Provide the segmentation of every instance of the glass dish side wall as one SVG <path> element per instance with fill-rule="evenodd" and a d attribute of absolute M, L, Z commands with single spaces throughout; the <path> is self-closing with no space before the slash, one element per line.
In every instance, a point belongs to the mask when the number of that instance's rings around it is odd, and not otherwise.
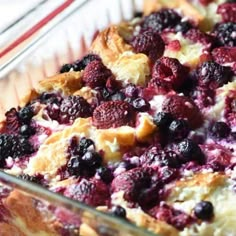
<path fill-rule="evenodd" d="M 75 8 L 69 17 L 59 23 L 49 32 L 37 39 L 32 45 L 22 52 L 22 55 L 14 65 L 9 65 L 8 72 L 0 73 L 0 111 L 1 117 L 3 120 L 5 111 L 20 104 L 20 100 L 26 95 L 28 91 L 37 85 L 38 81 L 46 77 L 57 73 L 62 64 L 74 61 L 86 53 L 89 46 L 96 31 L 105 27 L 111 23 L 117 23 L 124 19 L 129 19 L 133 16 L 134 12 L 141 9 L 142 1 L 124 0 L 99 0 L 99 4 L 94 0 L 89 1 L 80 8 Z M 0 235 L 9 235 L 9 232 L 16 235 L 79 235 L 85 236 L 92 235 L 121 236 L 125 235 L 130 236 L 143 236 L 152 234 L 127 222 L 102 213 L 80 203 L 51 192 L 39 186 L 25 182 L 0 171 Z"/>

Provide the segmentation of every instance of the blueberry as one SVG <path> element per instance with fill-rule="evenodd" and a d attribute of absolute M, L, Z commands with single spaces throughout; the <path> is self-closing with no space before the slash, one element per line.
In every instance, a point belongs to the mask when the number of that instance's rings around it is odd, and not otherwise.
<path fill-rule="evenodd" d="M 175 30 L 176 32 L 180 32 L 185 33 L 190 29 L 193 28 L 192 24 L 188 21 L 184 21 L 180 22 L 180 23 L 176 25 Z"/>
<path fill-rule="evenodd" d="M 160 130 L 164 130 L 167 129 L 170 124 L 173 120 L 173 118 L 171 114 L 169 113 L 162 112 L 158 112 L 154 117 L 154 120 L 153 120 L 155 124 Z"/>
<path fill-rule="evenodd" d="M 21 122 L 25 123 L 29 123 L 34 115 L 34 112 L 32 107 L 31 106 L 27 106 L 23 108 L 19 111 L 19 117 Z"/>
<path fill-rule="evenodd" d="M 102 180 L 104 182 L 108 184 L 112 182 L 110 181 L 112 181 L 114 177 L 111 170 L 109 168 L 105 167 L 102 167 L 98 169 L 97 172 L 98 174 Z"/>
<path fill-rule="evenodd" d="M 204 155 L 201 149 L 193 140 L 189 139 L 184 139 L 183 141 L 178 144 L 178 149 L 181 156 L 183 162 L 186 162 L 194 160 L 199 161 L 197 162 L 202 163 L 204 160 Z"/>
<path fill-rule="evenodd" d="M 111 95 L 111 94 L 105 87 L 102 91 L 102 95 L 103 99 L 107 100 Z"/>
<path fill-rule="evenodd" d="M 83 165 L 81 160 L 80 156 L 73 156 L 73 158 L 72 156 L 67 164 L 67 168 L 68 172 L 72 175 L 74 175 L 78 176 L 82 174 Z"/>
<path fill-rule="evenodd" d="M 135 98 L 137 99 L 133 100 L 132 104 L 134 108 L 138 111 L 142 112 L 146 112 L 150 109 L 150 105 L 149 102 L 148 102 L 143 98 Z"/>
<path fill-rule="evenodd" d="M 122 207 L 118 205 L 113 207 L 112 208 L 112 214 L 118 217 L 123 218 L 125 219 L 126 217 L 126 210 Z"/>
<path fill-rule="evenodd" d="M 194 213 L 196 217 L 202 220 L 209 220 L 213 217 L 214 213 L 214 208 L 211 202 L 207 201 L 202 201 L 198 203 L 197 203 L 194 209 Z"/>
<path fill-rule="evenodd" d="M 171 139 L 176 141 L 181 140 L 187 137 L 189 133 L 190 129 L 187 121 L 182 119 L 178 119 L 180 120 L 173 120 L 170 125 L 169 127 L 169 131 Z"/>
<path fill-rule="evenodd" d="M 22 125 L 20 128 L 20 134 L 27 137 L 32 135 L 35 134 L 35 129 L 29 125 L 25 124 L 26 125 Z"/>
<path fill-rule="evenodd" d="M 102 159 L 100 155 L 96 152 L 92 151 L 87 151 L 82 157 L 83 162 L 87 167 L 94 168 L 98 168 L 102 163 Z"/>
<path fill-rule="evenodd" d="M 226 138 L 228 137 L 231 131 L 230 127 L 224 122 L 215 122 L 210 129 L 210 131 L 213 137 L 220 138 L 218 139 Z"/>
<path fill-rule="evenodd" d="M 115 101 L 119 100 L 120 101 L 124 101 L 126 97 L 124 93 L 122 92 L 117 92 L 111 96 L 110 99 L 110 100 Z"/>
<path fill-rule="evenodd" d="M 82 154 L 87 153 L 85 152 L 89 149 L 88 148 L 94 149 L 94 142 L 90 139 L 88 139 L 84 137 L 80 139 L 79 146 L 78 150 L 80 154 Z"/>

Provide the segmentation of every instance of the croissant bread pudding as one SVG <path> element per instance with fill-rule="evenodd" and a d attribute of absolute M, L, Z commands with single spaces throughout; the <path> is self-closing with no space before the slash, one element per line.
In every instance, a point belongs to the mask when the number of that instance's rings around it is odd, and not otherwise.
<path fill-rule="evenodd" d="M 113 25 L 100 32 L 94 40 L 87 55 L 72 63 L 63 65 L 59 73 L 52 77 L 44 79 L 22 102 L 18 108 L 12 108 L 6 112 L 6 120 L 1 124 L 0 145 L 0 166 L 5 172 L 35 183 L 57 193 L 89 205 L 109 214 L 122 218 L 161 236 L 185 236 L 192 235 L 217 236 L 236 235 L 236 82 L 236 4 L 234 0 L 225 1 L 217 0 L 181 0 L 169 1 L 145 0 L 143 14 L 138 14 L 131 21 Z M 1 212 L 9 208 L 13 212 L 14 220 L 6 213 L 0 213 L 1 218 L 0 229 L 1 235 L 37 235 L 63 235 L 57 229 L 42 221 L 30 205 L 13 192 L 8 196 L 1 198 Z M 86 224 L 78 225 L 74 229 L 74 235 L 100 235 Z M 22 209 L 22 204 L 28 206 L 28 210 Z M 24 225 L 23 231 L 19 225 Z"/>

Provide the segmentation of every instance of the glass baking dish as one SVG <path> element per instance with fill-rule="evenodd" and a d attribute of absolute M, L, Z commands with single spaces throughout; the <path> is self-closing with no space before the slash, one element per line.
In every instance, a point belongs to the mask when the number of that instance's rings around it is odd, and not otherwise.
<path fill-rule="evenodd" d="M 123 20 L 131 19 L 134 13 L 141 10 L 143 1 L 125 0 L 99 0 L 99 2 L 94 0 L 82 1 L 71 1 L 55 19 L 49 21 L 38 29 L 36 37 L 30 38 L 27 43 L 16 53 L 11 54 L 10 59 L 1 63 L 0 78 L 0 120 L 4 118 L 4 114 L 7 110 L 20 104 L 20 100 L 42 79 L 53 74 L 57 73 L 62 64 L 72 62 L 85 54 L 97 30 L 101 29 L 112 23 L 117 23 Z M 9 175 L 0 171 L 0 236 L 17 235 L 68 235 L 95 236 L 99 235 L 108 236 L 136 236 L 154 235 L 144 229 L 136 226 L 129 222 L 104 213 L 81 203 L 67 198 L 61 195 L 53 193 L 40 186 Z"/>

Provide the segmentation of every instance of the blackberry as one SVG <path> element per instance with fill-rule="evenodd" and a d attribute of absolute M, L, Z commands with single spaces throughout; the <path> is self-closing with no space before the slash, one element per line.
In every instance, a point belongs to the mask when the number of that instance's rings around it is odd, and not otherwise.
<path fill-rule="evenodd" d="M 220 23 L 215 26 L 214 32 L 218 40 L 218 42 L 220 46 L 224 46 L 235 47 L 236 45 L 236 23 L 232 22 L 229 22 L 225 23 Z"/>
<path fill-rule="evenodd" d="M 172 121 L 169 127 L 169 131 L 170 137 L 171 139 L 176 141 L 178 140 L 182 140 L 182 139 L 187 137 L 190 131 L 189 126 L 187 121 L 182 119 L 180 119 Z"/>
<path fill-rule="evenodd" d="M 178 144 L 178 150 L 181 156 L 181 158 L 183 162 L 186 162 L 194 160 L 198 161 L 201 165 L 203 163 L 204 159 L 204 155 L 201 149 L 193 140 L 189 139 L 184 139 L 183 141 Z"/>
<path fill-rule="evenodd" d="M 112 208 L 112 213 L 113 215 L 118 217 L 123 218 L 125 219 L 126 217 L 126 210 L 122 207 L 118 205 L 113 207 Z"/>
<path fill-rule="evenodd" d="M 25 124 L 29 123 L 34 115 L 34 112 L 32 107 L 31 106 L 27 106 L 25 107 L 20 110 L 18 116 L 19 114 L 19 118 L 22 123 L 27 123 Z"/>
<path fill-rule="evenodd" d="M 210 131 L 213 137 L 220 138 L 218 139 L 226 138 L 228 137 L 231 131 L 230 127 L 224 122 L 215 122 L 210 129 Z"/>
<path fill-rule="evenodd" d="M 79 71 L 84 70 L 87 65 L 91 62 L 97 60 L 101 61 L 101 59 L 98 55 L 94 54 L 89 54 L 85 55 L 82 59 L 75 62 L 74 64 L 76 68 L 76 71 Z"/>
<path fill-rule="evenodd" d="M 196 76 L 198 80 L 198 84 L 202 87 L 208 86 L 211 89 L 215 89 L 222 86 L 228 82 L 229 81 L 230 81 L 231 76 L 231 72 L 229 68 L 227 67 L 221 66 L 221 65 L 217 63 L 212 61 L 202 63 L 197 69 L 196 72 Z"/>
<path fill-rule="evenodd" d="M 171 9 L 164 9 L 157 12 L 153 13 L 148 16 L 145 17 L 143 22 L 142 23 L 141 28 L 142 26 L 142 30 L 146 30 L 151 29 L 157 32 L 161 32 L 165 29 L 173 29 L 181 20 L 181 16 L 178 15 L 178 13 Z"/>
<path fill-rule="evenodd" d="M 16 158 L 33 153 L 33 151 L 34 151 L 32 146 L 27 139 L 16 136 L 17 135 L 0 134 L 0 158 L 1 166 L 3 166 L 5 162 L 5 159 L 9 157 Z"/>
<path fill-rule="evenodd" d="M 92 151 L 87 151 L 82 157 L 83 164 L 89 168 L 95 169 L 99 167 L 102 163 L 102 159 L 100 155 L 96 152 Z"/>
<path fill-rule="evenodd" d="M 61 73 L 63 73 L 72 71 L 76 71 L 76 67 L 77 69 L 76 65 L 72 64 L 65 64 L 61 67 L 60 72 Z"/>
<path fill-rule="evenodd" d="M 202 220 L 209 220 L 213 217 L 214 213 L 214 208 L 211 202 L 207 201 L 202 201 L 198 203 L 197 203 L 194 209 L 194 213 L 196 217 Z"/>
<path fill-rule="evenodd" d="M 136 110 L 140 112 L 146 112 L 150 109 L 150 105 L 149 102 L 147 102 L 144 98 L 140 98 L 140 97 L 132 101 L 132 105 L 135 109 Z"/>
<path fill-rule="evenodd" d="M 82 97 L 78 96 L 70 96 L 62 100 L 60 107 L 60 113 L 59 120 L 60 118 L 60 123 L 70 123 L 74 121 L 75 119 L 79 117 L 86 118 L 92 115 L 90 104 Z"/>
<path fill-rule="evenodd" d="M 108 184 L 112 182 L 110 181 L 112 181 L 114 177 L 112 172 L 109 168 L 105 167 L 102 167 L 97 170 L 97 174 L 99 175 L 103 182 L 107 183 Z"/>
<path fill-rule="evenodd" d="M 85 154 L 88 149 L 89 148 L 94 149 L 94 142 L 90 139 L 88 139 L 84 137 L 83 136 L 80 140 L 78 150 L 80 155 L 81 154 Z"/>
<path fill-rule="evenodd" d="M 162 112 L 158 112 L 154 117 L 154 120 L 153 120 L 155 124 L 160 130 L 164 130 L 167 129 L 170 124 L 173 120 L 173 118 L 171 114 L 169 113 Z"/>
<path fill-rule="evenodd" d="M 35 130 L 32 126 L 25 124 L 21 126 L 20 129 L 19 133 L 23 136 L 28 137 L 34 134 L 35 134 Z"/>

